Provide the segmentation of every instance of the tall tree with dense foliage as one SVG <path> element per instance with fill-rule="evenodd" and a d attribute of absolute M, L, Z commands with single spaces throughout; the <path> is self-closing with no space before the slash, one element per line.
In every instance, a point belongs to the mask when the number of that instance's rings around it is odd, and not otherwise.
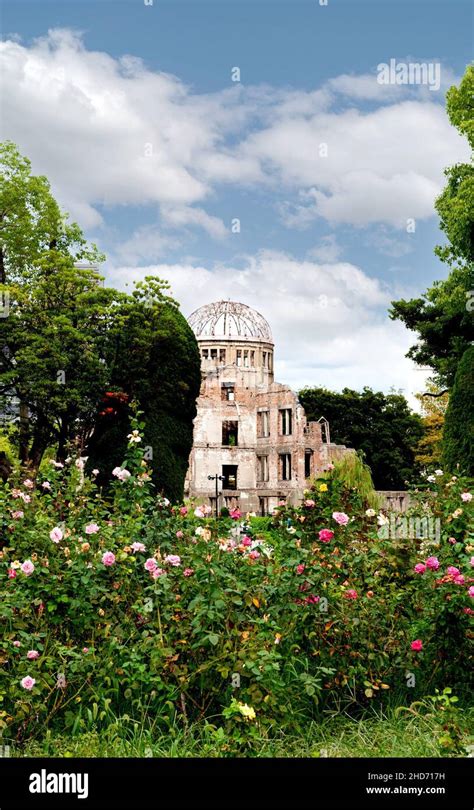
<path fill-rule="evenodd" d="M 54 446 L 58 460 L 63 460 L 73 445 L 83 451 L 90 444 L 100 469 L 116 454 L 118 465 L 122 460 L 129 430 L 127 403 L 134 399 L 145 416 L 147 440 L 156 460 L 156 483 L 169 497 L 178 498 L 182 493 L 185 472 L 192 441 L 192 423 L 200 379 L 200 361 L 194 334 L 159 280 L 149 277 L 130 295 L 102 286 L 103 279 L 93 267 L 104 258 L 94 245 L 88 245 L 78 225 L 69 223 L 51 194 L 47 178 L 32 176 L 30 164 L 10 142 L 0 148 L 1 177 L 0 188 L 0 293 L 9 304 L 0 321 L 0 409 L 13 400 L 19 412 L 17 441 L 20 461 L 36 471 L 47 447 Z"/>
<path fill-rule="evenodd" d="M 411 482 L 416 474 L 415 450 L 423 432 L 421 417 L 411 411 L 404 397 L 397 393 L 384 394 L 365 387 L 362 392 L 345 388 L 340 394 L 323 388 L 306 388 L 299 392 L 299 397 L 309 419 L 314 420 L 324 417 L 329 421 L 331 441 L 362 451 L 365 462 L 370 467 L 375 488 L 382 490 L 405 490 L 407 481 Z"/>
<path fill-rule="evenodd" d="M 93 270 L 76 268 L 71 258 L 56 251 L 49 250 L 37 262 L 35 277 L 27 283 L 9 284 L 10 310 L 8 318 L 0 320 L 0 340 L 3 350 L 0 354 L 0 393 L 16 396 L 23 407 L 27 408 L 29 418 L 20 420 L 19 453 L 21 461 L 37 468 L 48 445 L 57 445 L 58 458 L 64 459 L 68 446 L 77 439 L 81 441 L 93 427 L 97 401 L 107 384 L 108 370 L 102 359 L 105 337 L 113 319 L 115 291 L 98 285 L 98 275 Z"/>
<path fill-rule="evenodd" d="M 443 456 L 446 469 L 452 473 L 474 475 L 474 345 L 467 349 L 458 365 L 453 387 L 451 392 L 445 420 L 443 443 Z"/>
<path fill-rule="evenodd" d="M 97 428 L 88 445 L 88 468 L 104 466 L 103 461 L 107 459 L 106 470 L 100 470 L 99 481 L 105 484 L 110 477 L 110 470 L 121 463 L 127 446 L 128 420 L 127 402 L 138 402 L 145 423 L 144 437 L 153 469 L 153 478 L 157 488 L 174 502 L 183 498 L 183 485 L 193 438 L 193 420 L 196 414 L 196 400 L 201 384 L 200 357 L 194 333 L 181 313 L 175 301 L 166 294 L 168 285 L 152 277 L 147 277 L 119 307 L 114 326 L 110 332 L 107 352 L 111 390 L 106 401 L 102 404 Z"/>
<path fill-rule="evenodd" d="M 5 141 L 0 147 L 0 293 L 4 304 L 0 327 L 0 407 L 4 408 L 13 399 L 17 402 L 20 416 L 18 436 L 20 461 L 37 467 L 48 444 L 57 442 L 61 453 L 67 442 L 82 429 L 84 420 L 94 412 L 97 393 L 105 381 L 105 370 L 100 363 L 100 340 L 106 326 L 107 313 L 117 294 L 100 286 L 98 274 L 89 268 L 104 258 L 94 245 L 88 244 L 79 226 L 68 222 L 53 196 L 46 177 L 32 175 L 30 161 L 21 155 L 14 144 Z M 90 265 L 88 270 L 76 266 L 81 261 Z"/>
<path fill-rule="evenodd" d="M 423 428 L 423 434 L 417 446 L 415 459 L 420 466 L 426 469 L 441 467 L 443 450 L 442 445 L 445 416 L 448 405 L 448 393 L 442 391 L 432 382 L 427 382 L 426 391 L 415 395 L 420 404 Z"/>
<path fill-rule="evenodd" d="M 474 166 L 472 162 L 458 164 L 445 170 L 447 185 L 436 202 L 436 209 L 440 217 L 440 226 L 448 240 L 446 245 L 437 247 L 435 251 L 439 258 L 449 266 L 450 272 L 445 280 L 436 282 L 420 298 L 392 302 L 391 317 L 403 321 L 408 328 L 418 334 L 418 341 L 407 353 L 417 364 L 430 366 L 434 370 L 436 382 L 448 389 L 452 386 L 458 362 L 474 339 Z M 447 95 L 447 111 L 451 122 L 474 149 L 474 67 L 468 67 L 459 87 L 451 87 Z"/>
<path fill-rule="evenodd" d="M 74 262 L 83 261 L 95 265 L 104 258 L 94 245 L 87 242 L 79 226 L 75 223 L 70 223 L 51 193 L 50 185 L 46 177 L 32 175 L 30 161 L 20 153 L 15 144 L 8 141 L 0 143 L 0 285 L 29 280 L 38 270 L 38 262 L 48 250 L 54 249 L 61 254 L 70 256 Z"/>

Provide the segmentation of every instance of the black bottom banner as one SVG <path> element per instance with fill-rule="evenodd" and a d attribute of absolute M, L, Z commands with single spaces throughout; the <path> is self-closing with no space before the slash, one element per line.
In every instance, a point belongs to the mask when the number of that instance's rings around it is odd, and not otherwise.
<path fill-rule="evenodd" d="M 0 760 L 0 810 L 67 810 L 71 807 L 110 810 L 225 810 L 297 810 L 301 807 L 325 810 L 369 810 L 373 808 L 423 809 L 472 810 L 473 804 L 468 777 L 473 768 L 471 759 L 150 759 L 36 759 L 4 758 Z"/>

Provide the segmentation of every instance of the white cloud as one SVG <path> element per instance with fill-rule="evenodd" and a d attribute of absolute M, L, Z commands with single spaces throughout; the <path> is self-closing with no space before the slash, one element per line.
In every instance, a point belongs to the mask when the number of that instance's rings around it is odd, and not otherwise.
<path fill-rule="evenodd" d="M 439 65 L 440 86 L 438 91 L 431 90 L 427 84 L 414 84 L 410 85 L 384 84 L 378 81 L 378 72 L 376 68 L 370 73 L 364 74 L 343 74 L 328 81 L 327 85 L 329 90 L 356 100 L 376 101 L 382 103 L 388 103 L 410 97 L 432 101 L 434 92 L 439 93 L 441 97 L 451 85 L 458 82 L 460 77 L 456 76 L 450 68 L 442 64 L 440 60 L 436 58 L 422 59 L 411 57 L 398 58 L 391 56 L 380 62 L 389 66 L 392 58 L 398 64 L 420 64 L 431 65 L 431 73 L 427 74 L 431 77 L 436 70 L 435 66 Z"/>
<path fill-rule="evenodd" d="M 307 255 L 309 259 L 314 259 L 320 262 L 335 262 L 340 257 L 343 252 L 342 246 L 338 244 L 335 234 L 330 234 L 320 238 L 318 245 L 308 251 Z"/>
<path fill-rule="evenodd" d="M 300 197 L 296 204 L 288 204 L 283 212 L 284 221 L 290 226 L 305 226 L 318 217 L 322 217 L 332 223 L 348 223 L 360 226 L 382 221 L 399 228 L 405 227 L 407 218 L 424 219 L 433 215 L 433 203 L 443 184 L 443 171 L 446 166 L 469 157 L 468 145 L 450 125 L 443 108 L 432 102 L 404 101 L 367 112 L 351 109 L 336 113 L 323 113 L 310 117 L 280 121 L 265 130 L 250 135 L 242 149 L 250 155 L 268 163 L 284 185 L 300 188 Z"/>
<path fill-rule="evenodd" d="M 3 110 L 7 133 L 32 159 L 35 169 L 46 173 L 71 212 L 83 213 L 85 205 L 155 202 L 176 205 L 188 205 L 207 196 L 209 186 L 195 174 L 193 167 L 197 155 L 214 147 L 220 133 L 214 123 L 216 102 L 206 98 L 193 97 L 179 80 L 167 74 L 148 71 L 140 60 L 129 57 L 114 59 L 106 54 L 86 50 L 79 36 L 67 31 L 53 31 L 29 48 L 10 41 L 1 46 L 5 92 Z"/>
<path fill-rule="evenodd" d="M 235 188 L 260 186 L 288 200 L 283 216 L 290 227 L 305 226 L 319 216 L 332 223 L 350 223 L 360 227 L 377 221 L 401 228 L 408 217 L 422 219 L 433 215 L 433 200 L 443 185 L 443 167 L 468 158 L 468 145 L 450 125 L 441 104 L 442 96 L 423 88 L 381 86 L 369 75 L 335 77 L 313 91 L 239 85 L 211 93 L 196 93 L 173 75 L 148 69 L 141 60 L 131 56 L 116 57 L 86 49 L 79 34 L 66 30 L 54 30 L 27 48 L 12 38 L 1 45 L 5 136 L 15 140 L 32 161 L 35 171 L 47 174 L 62 205 L 85 227 L 98 226 L 112 206 L 153 204 L 162 209 L 170 225 L 202 227 L 213 238 L 224 237 L 224 224 L 202 207 L 223 183 Z M 327 144 L 328 157 L 319 157 L 319 144 Z M 443 69 L 444 84 L 451 76 Z"/>
<path fill-rule="evenodd" d="M 384 225 L 378 229 L 374 229 L 366 234 L 365 244 L 370 247 L 375 247 L 379 253 L 390 257 L 397 258 L 410 254 L 414 250 L 413 240 L 413 233 L 409 231 L 405 233 L 403 238 L 398 234 L 395 236 L 389 234 Z"/>
<path fill-rule="evenodd" d="M 161 212 L 164 225 L 170 227 L 177 229 L 188 225 L 201 227 L 211 236 L 217 239 L 225 238 L 229 232 L 222 220 L 214 216 L 207 214 L 203 209 L 189 206 L 185 207 L 175 208 L 162 207 Z"/>
<path fill-rule="evenodd" d="M 122 242 L 118 242 L 115 247 L 114 254 L 120 261 L 133 264 L 138 263 L 142 260 L 153 261 L 164 256 L 168 250 L 179 247 L 179 240 L 167 234 L 163 234 L 157 226 L 149 225 L 139 227 L 135 230 L 131 237 Z"/>
<path fill-rule="evenodd" d="M 403 326 L 388 319 L 386 312 L 394 292 L 352 264 L 344 262 L 326 263 L 299 261 L 288 255 L 272 251 L 262 251 L 254 257 L 248 257 L 242 269 L 226 266 L 216 266 L 211 270 L 197 264 L 157 264 L 144 267 L 119 267 L 111 269 L 109 281 L 120 287 L 146 275 L 156 275 L 170 282 L 172 293 L 179 302 L 186 317 L 200 306 L 215 300 L 226 299 L 237 300 L 257 309 L 269 321 L 276 344 L 276 375 L 278 380 L 297 388 L 307 385 L 322 385 L 338 390 L 346 386 L 360 389 L 365 385 L 388 392 L 391 387 L 403 388 L 414 405 L 412 394 L 422 388 L 424 377 L 404 355 L 415 338 Z"/>

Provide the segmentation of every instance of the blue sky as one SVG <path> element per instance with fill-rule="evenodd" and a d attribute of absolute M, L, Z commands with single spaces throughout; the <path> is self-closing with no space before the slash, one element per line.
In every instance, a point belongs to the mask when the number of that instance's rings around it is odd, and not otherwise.
<path fill-rule="evenodd" d="M 276 375 L 296 387 L 306 384 L 403 389 L 409 397 L 423 386 L 424 375 L 403 357 L 414 338 L 386 316 L 392 298 L 417 294 L 446 272 L 432 252 L 440 237 L 432 202 L 443 184 L 443 167 L 468 157 L 467 146 L 450 126 L 444 111 L 444 91 L 461 76 L 472 55 L 472 5 L 462 0 L 380 0 L 369 2 L 330 0 L 322 7 L 317 0 L 155 0 L 151 7 L 140 0 L 53 1 L 3 3 L 4 70 L 3 133 L 31 158 L 34 170 L 48 175 L 58 200 L 107 254 L 106 281 L 121 287 L 153 272 L 168 279 L 185 313 L 218 297 L 238 298 L 261 311 L 270 321 L 276 341 Z M 391 61 L 440 64 L 440 90 L 418 85 L 384 86 L 377 82 L 377 65 Z M 234 67 L 240 69 L 240 82 L 231 81 Z M 237 218 L 241 228 L 231 232 Z"/>

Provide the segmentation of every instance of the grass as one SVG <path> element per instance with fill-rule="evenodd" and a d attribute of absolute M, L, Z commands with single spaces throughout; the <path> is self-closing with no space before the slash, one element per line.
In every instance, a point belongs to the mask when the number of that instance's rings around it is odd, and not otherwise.
<path fill-rule="evenodd" d="M 311 723 L 300 736 L 292 735 L 279 731 L 271 736 L 263 735 L 253 742 L 251 755 L 257 757 L 371 757 L 444 757 L 451 754 L 439 744 L 441 728 L 438 718 L 391 712 L 357 720 L 343 716 L 329 717 L 318 723 Z M 121 718 L 104 729 L 93 727 L 75 736 L 56 734 L 49 730 L 43 740 L 31 741 L 21 748 L 13 747 L 12 755 L 18 757 L 158 757 L 162 758 L 215 757 L 226 756 L 225 738 L 211 726 L 193 726 L 187 731 L 173 726 L 166 735 L 154 734 L 146 727 L 126 718 Z M 461 756 L 466 755 L 470 741 L 468 729 L 473 727 L 474 711 L 461 713 L 460 724 L 462 731 L 461 744 L 466 751 L 454 755 Z"/>

